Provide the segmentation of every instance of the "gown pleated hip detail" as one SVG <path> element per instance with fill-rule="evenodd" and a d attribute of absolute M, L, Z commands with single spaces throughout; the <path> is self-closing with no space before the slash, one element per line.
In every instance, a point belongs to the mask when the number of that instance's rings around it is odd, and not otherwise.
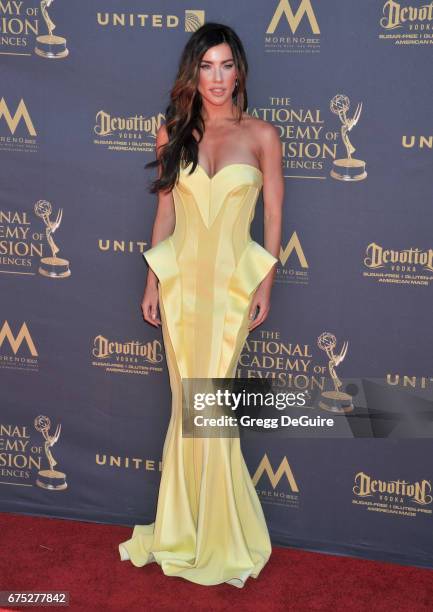
<path fill-rule="evenodd" d="M 158 278 L 159 305 L 163 338 L 172 396 L 171 416 L 162 450 L 162 469 L 155 520 L 148 525 L 135 525 L 130 539 L 119 544 L 120 558 L 140 567 L 156 561 L 167 576 L 177 576 L 205 586 L 226 583 L 242 588 L 249 576 L 256 579 L 271 555 L 271 543 L 262 507 L 243 457 L 239 437 L 182 437 L 182 379 L 193 378 L 234 377 L 238 360 L 248 334 L 249 310 L 254 291 L 278 259 L 251 238 L 250 227 L 263 183 L 263 174 L 254 166 L 243 162 L 225 166 L 211 178 L 199 164 L 190 175 L 192 164 L 181 168 L 179 180 L 172 190 L 177 222 L 171 235 L 142 254 Z"/>

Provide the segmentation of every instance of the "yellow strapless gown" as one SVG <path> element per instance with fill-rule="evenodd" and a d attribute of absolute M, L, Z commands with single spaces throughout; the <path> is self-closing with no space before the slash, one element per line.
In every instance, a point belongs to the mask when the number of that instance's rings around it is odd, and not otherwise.
<path fill-rule="evenodd" d="M 172 412 L 162 452 L 162 470 L 155 521 L 151 524 L 134 526 L 131 538 L 119 545 L 120 557 L 139 567 L 156 560 L 165 575 L 180 577 L 205 586 L 225 582 L 242 588 L 250 575 L 256 579 L 271 554 L 271 544 L 262 508 L 241 451 L 240 438 L 182 438 L 182 378 L 234 377 L 239 356 L 248 335 L 249 307 L 255 290 L 277 259 L 250 237 L 250 225 L 254 216 L 256 202 L 263 184 L 263 174 L 256 167 L 243 163 L 234 163 L 224 167 L 211 178 L 199 164 L 191 175 L 191 165 L 181 168 L 179 180 L 173 190 L 176 218 L 174 233 L 142 254 L 159 279 L 158 289 L 163 338 L 172 394 Z"/>

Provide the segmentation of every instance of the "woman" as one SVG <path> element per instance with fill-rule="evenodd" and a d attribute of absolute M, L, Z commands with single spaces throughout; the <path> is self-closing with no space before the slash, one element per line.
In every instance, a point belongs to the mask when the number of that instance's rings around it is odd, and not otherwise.
<path fill-rule="evenodd" d="M 270 307 L 270 296 L 281 239 L 281 214 L 283 195 L 281 144 L 276 129 L 269 123 L 249 116 L 245 111 L 247 107 L 246 79 L 248 67 L 242 43 L 232 28 L 208 22 L 193 34 L 184 49 L 166 113 L 166 124 L 157 133 L 157 160 L 147 165 L 157 165 L 160 171 L 150 190 L 158 193 L 158 207 L 152 235 L 152 247 L 143 253 L 149 268 L 142 306 L 144 320 L 157 327 L 161 324 L 172 393 L 172 413 L 163 449 L 163 464 L 155 522 L 148 525 L 136 525 L 129 540 L 119 545 L 121 560 L 129 559 L 137 567 L 156 560 L 166 575 L 178 576 L 203 585 L 226 583 L 242 588 L 249 576 L 256 578 L 270 556 L 271 544 L 262 508 L 241 452 L 239 437 L 182 437 L 182 380 L 190 378 L 234 377 L 239 355 L 249 332 L 266 320 Z M 257 198 L 263 186 L 266 249 L 251 239 L 249 232 Z"/>

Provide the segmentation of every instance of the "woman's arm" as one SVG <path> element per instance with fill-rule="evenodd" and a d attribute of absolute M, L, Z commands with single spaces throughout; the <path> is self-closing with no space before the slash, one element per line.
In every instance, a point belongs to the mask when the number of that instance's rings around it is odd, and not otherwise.
<path fill-rule="evenodd" d="M 175 225 L 175 212 L 172 191 L 164 192 L 159 190 L 157 209 L 152 231 L 151 243 L 151 247 L 153 247 L 173 233 Z M 158 279 L 155 273 L 149 266 L 141 307 L 143 314 L 145 320 L 153 325 L 157 327 L 161 322 L 157 315 L 158 295 L 157 284 L 158 286 Z M 158 130 L 156 138 L 156 153 L 158 160 L 160 157 L 160 147 L 168 141 L 168 137 L 166 129 L 163 124 Z M 161 169 L 158 165 L 158 176 L 161 176 Z"/>
<path fill-rule="evenodd" d="M 278 259 L 280 252 L 282 225 L 282 214 L 284 194 L 284 179 L 282 169 L 282 152 L 281 141 L 277 130 L 271 123 L 260 122 L 258 138 L 260 145 L 260 163 L 263 176 L 264 228 L 264 248 Z M 260 284 L 255 294 L 251 307 L 250 316 L 253 320 L 249 327 L 250 331 L 262 323 L 268 315 L 270 308 L 270 296 L 276 269 L 275 264 Z M 253 319 L 257 306 L 260 308 L 257 318 Z"/>

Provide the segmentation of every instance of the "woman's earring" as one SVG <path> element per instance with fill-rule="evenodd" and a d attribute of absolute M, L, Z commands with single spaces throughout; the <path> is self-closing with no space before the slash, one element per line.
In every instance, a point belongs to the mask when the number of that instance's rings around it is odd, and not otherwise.
<path fill-rule="evenodd" d="M 235 87 L 233 91 L 233 94 L 236 98 L 238 91 L 238 80 L 236 77 L 235 83 Z"/>

